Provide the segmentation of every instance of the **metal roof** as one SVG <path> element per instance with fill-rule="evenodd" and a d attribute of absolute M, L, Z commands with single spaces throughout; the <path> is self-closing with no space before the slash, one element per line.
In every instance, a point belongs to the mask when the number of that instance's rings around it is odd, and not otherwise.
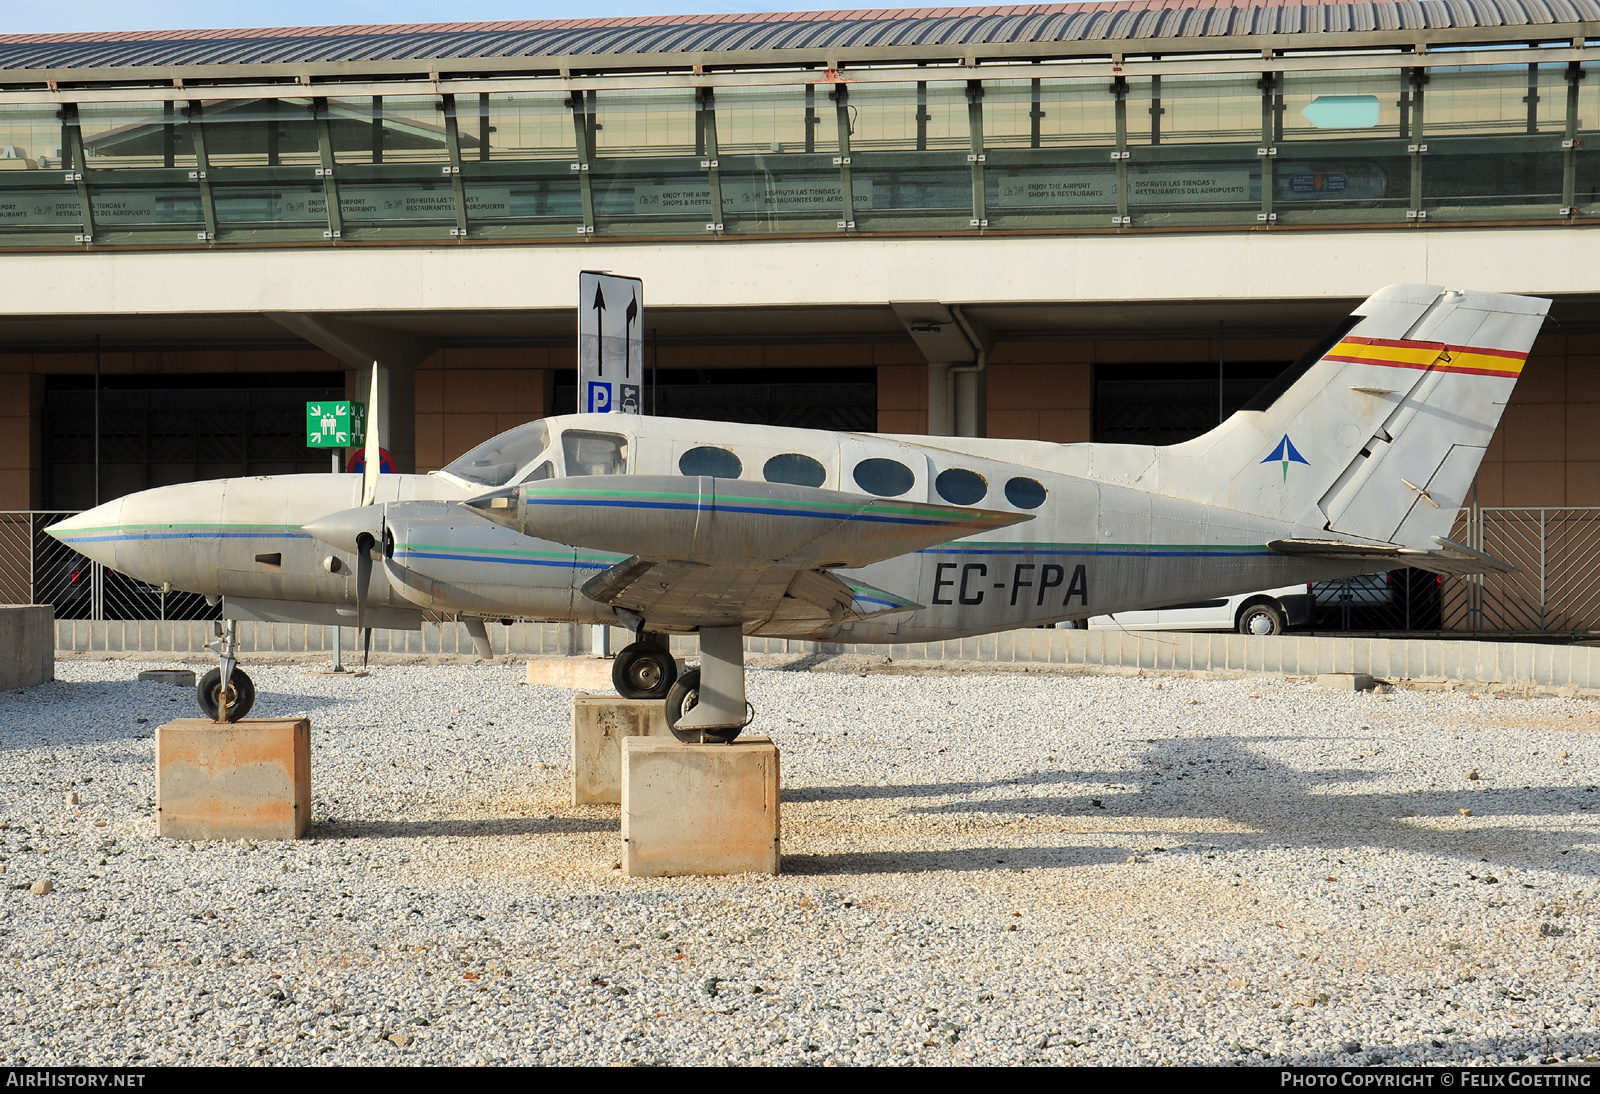
<path fill-rule="evenodd" d="M 1358 2 L 1229 2 L 1225 0 L 1112 0 L 1101 2 L 950 8 L 891 9 L 474 23 L 142 32 L 0 35 L 0 71 L 130 69 L 298 65 L 504 59 L 509 67 L 526 68 L 548 58 L 615 58 L 635 64 L 653 57 L 714 54 L 735 62 L 739 56 L 793 53 L 807 62 L 841 52 L 917 47 L 1003 55 L 1008 47 L 1192 40 L 1262 36 L 1341 36 L 1471 30 L 1517 30 L 1561 38 L 1557 28 L 1600 23 L 1600 0 L 1362 0 Z"/>

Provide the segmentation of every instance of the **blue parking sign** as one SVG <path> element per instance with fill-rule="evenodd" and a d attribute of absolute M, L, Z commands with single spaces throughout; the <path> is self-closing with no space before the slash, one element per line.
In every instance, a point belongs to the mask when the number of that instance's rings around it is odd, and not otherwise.
<path fill-rule="evenodd" d="M 612 384 L 607 381 L 589 381 L 588 386 L 588 396 L 586 410 L 591 413 L 609 413 L 612 409 Z"/>

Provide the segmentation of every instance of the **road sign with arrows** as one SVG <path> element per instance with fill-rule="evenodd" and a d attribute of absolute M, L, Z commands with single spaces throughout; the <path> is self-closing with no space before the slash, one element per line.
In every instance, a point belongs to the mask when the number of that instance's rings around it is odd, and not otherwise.
<path fill-rule="evenodd" d="M 578 349 L 579 411 L 642 413 L 642 339 L 643 324 L 642 283 L 640 279 L 587 271 L 580 273 L 578 320 Z"/>

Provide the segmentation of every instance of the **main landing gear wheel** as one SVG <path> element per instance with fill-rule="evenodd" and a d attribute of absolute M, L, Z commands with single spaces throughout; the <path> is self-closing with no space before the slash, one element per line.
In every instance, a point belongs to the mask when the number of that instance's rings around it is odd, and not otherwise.
<path fill-rule="evenodd" d="M 660 699 L 667 696 L 677 677 L 677 664 L 670 652 L 650 642 L 635 642 L 623 648 L 616 656 L 612 671 L 613 683 L 620 696 L 629 699 Z"/>
<path fill-rule="evenodd" d="M 690 669 L 680 676 L 667 693 L 665 704 L 665 714 L 669 729 L 679 741 L 686 743 L 732 742 L 753 717 L 753 710 L 747 702 L 746 709 L 749 716 L 744 724 L 736 727 L 726 727 L 679 730 L 678 726 L 683 716 L 698 705 L 701 673 L 699 669 Z"/>
<path fill-rule="evenodd" d="M 1258 636 L 1279 635 L 1284 633 L 1287 627 L 1285 614 L 1273 604 L 1259 603 L 1248 607 L 1240 614 L 1238 622 L 1238 632 L 1245 635 Z"/>
<path fill-rule="evenodd" d="M 199 704 L 206 717 L 214 721 L 236 722 L 246 716 L 253 706 L 256 696 L 253 681 L 243 670 L 235 667 L 230 674 L 230 686 L 225 697 L 221 686 L 222 674 L 220 668 L 213 668 L 204 674 L 197 685 L 197 696 Z M 225 719 L 222 714 L 224 697 L 226 701 Z"/>

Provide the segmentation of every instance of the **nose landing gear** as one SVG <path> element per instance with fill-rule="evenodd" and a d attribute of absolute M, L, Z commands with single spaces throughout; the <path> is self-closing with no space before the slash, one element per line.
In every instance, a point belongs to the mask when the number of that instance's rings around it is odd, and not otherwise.
<path fill-rule="evenodd" d="M 253 680 L 237 665 L 237 620 L 225 619 L 215 625 L 214 640 L 206 646 L 217 653 L 221 663 L 219 668 L 211 669 L 203 675 L 197 685 L 197 699 L 202 712 L 212 721 L 229 723 L 238 721 L 247 715 L 253 706 L 256 696 Z M 227 687 L 222 686 L 224 679 L 228 681 Z"/>

